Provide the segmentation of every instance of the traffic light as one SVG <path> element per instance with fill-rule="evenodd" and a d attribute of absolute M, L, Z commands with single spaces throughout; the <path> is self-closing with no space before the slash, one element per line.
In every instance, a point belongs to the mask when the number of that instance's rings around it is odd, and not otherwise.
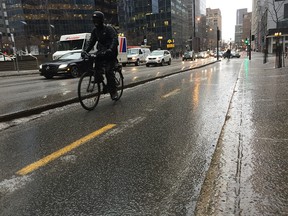
<path fill-rule="evenodd" d="M 217 31 L 217 41 L 221 40 L 221 32 L 218 28 Z"/>
<path fill-rule="evenodd" d="M 249 41 L 248 42 L 248 38 L 245 39 L 245 44 L 248 45 Z"/>

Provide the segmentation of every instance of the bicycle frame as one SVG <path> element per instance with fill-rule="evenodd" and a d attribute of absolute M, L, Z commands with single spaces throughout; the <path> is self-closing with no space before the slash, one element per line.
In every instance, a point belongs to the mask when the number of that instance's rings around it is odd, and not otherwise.
<path fill-rule="evenodd" d="M 89 110 L 93 110 L 97 105 L 101 94 L 105 94 L 108 93 L 107 81 L 105 81 L 106 75 L 106 68 L 105 64 L 109 64 L 106 62 L 101 62 L 97 65 L 96 57 L 91 56 L 87 56 L 86 61 L 87 59 L 87 67 L 86 72 L 83 73 L 79 81 L 78 86 L 78 95 L 80 103 L 84 109 Z M 118 94 L 117 98 L 110 98 L 115 101 L 119 100 L 122 95 L 124 86 L 122 71 L 122 66 L 118 64 L 113 67 L 114 78 L 117 89 Z M 105 73 L 105 77 L 103 76 Z"/>

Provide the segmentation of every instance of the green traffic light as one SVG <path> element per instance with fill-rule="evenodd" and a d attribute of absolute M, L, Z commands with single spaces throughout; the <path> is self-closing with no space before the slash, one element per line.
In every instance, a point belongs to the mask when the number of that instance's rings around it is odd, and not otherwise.
<path fill-rule="evenodd" d="M 247 38 L 245 40 L 245 44 L 248 44 L 249 42 Z"/>

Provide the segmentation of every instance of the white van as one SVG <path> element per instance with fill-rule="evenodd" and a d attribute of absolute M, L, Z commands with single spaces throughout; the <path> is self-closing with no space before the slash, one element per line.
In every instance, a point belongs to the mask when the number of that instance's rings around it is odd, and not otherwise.
<path fill-rule="evenodd" d="M 58 48 L 57 46 L 57 50 L 52 56 L 53 60 L 57 59 L 61 56 L 67 53 L 75 51 L 80 51 L 84 49 L 91 36 L 91 33 L 78 33 L 80 34 L 75 34 L 63 35 L 60 37 L 60 41 L 57 42 Z M 91 52 L 95 52 L 96 50 L 96 44 L 91 51 Z"/>
<path fill-rule="evenodd" d="M 63 35 L 60 37 L 60 41 L 57 42 L 58 46 L 58 51 L 55 52 L 52 56 L 53 60 L 57 59 L 61 56 L 67 53 L 76 51 L 80 51 L 84 50 L 85 47 L 91 36 L 91 33 L 78 33 L 80 34 L 75 34 Z M 127 62 L 127 41 L 126 37 L 120 36 L 118 36 L 118 43 L 119 41 L 118 50 L 118 59 L 119 63 Z M 90 52 L 91 53 L 95 53 L 97 50 L 96 45 L 97 47 L 97 42 Z"/>
<path fill-rule="evenodd" d="M 135 66 L 139 66 L 141 64 L 139 63 L 144 63 L 146 61 L 146 57 L 150 54 L 150 49 L 148 48 L 136 47 L 134 48 L 128 48 L 127 57 L 127 62 L 125 63 L 130 64 L 135 64 Z M 123 62 L 123 66 L 127 65 L 124 63 Z"/>

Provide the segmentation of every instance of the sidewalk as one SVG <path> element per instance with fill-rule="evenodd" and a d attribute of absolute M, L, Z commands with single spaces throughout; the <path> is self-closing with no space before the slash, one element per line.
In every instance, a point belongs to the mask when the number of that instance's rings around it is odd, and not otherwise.
<path fill-rule="evenodd" d="M 288 215 L 288 112 L 288 68 L 274 69 L 275 65 L 274 58 L 269 58 L 267 63 L 263 65 L 263 56 L 258 53 L 252 53 L 252 58 L 250 62 L 247 58 L 243 63 L 229 108 L 224 126 L 204 184 L 201 191 L 201 195 L 197 204 L 195 215 L 207 216 L 212 215 L 243 215 L 247 216 L 266 215 L 273 216 Z"/>
<path fill-rule="evenodd" d="M 36 74 L 40 74 L 39 70 L 22 70 L 18 71 L 0 71 L 0 77 L 16 76 L 29 75 Z"/>

